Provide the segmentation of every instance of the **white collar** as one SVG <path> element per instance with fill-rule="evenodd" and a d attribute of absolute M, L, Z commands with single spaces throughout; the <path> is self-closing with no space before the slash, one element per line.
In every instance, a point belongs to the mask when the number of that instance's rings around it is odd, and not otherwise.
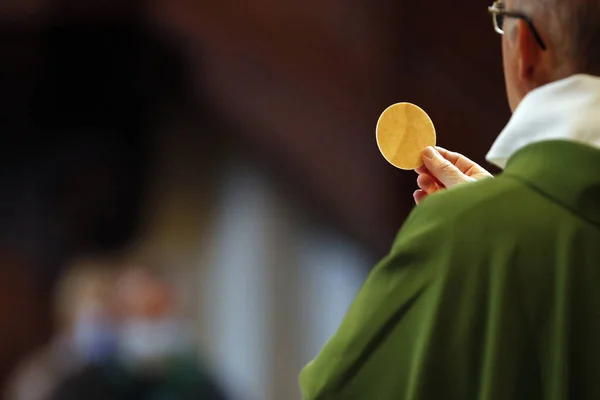
<path fill-rule="evenodd" d="M 506 165 L 509 158 L 519 150 L 533 143 L 550 140 L 567 140 L 579 142 L 600 149 L 600 78 L 587 75 L 575 75 L 568 78 L 545 85 L 529 93 L 520 103 L 508 124 L 498 137 L 486 157 L 489 162 L 503 169 Z"/>

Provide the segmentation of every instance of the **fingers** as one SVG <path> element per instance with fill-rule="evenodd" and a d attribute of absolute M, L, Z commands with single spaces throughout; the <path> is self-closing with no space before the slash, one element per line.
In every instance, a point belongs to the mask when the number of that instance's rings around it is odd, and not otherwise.
<path fill-rule="evenodd" d="M 422 166 L 414 170 L 417 174 L 427 174 L 431 175 L 429 171 L 425 165 Z"/>
<path fill-rule="evenodd" d="M 449 151 L 441 147 L 437 146 L 435 148 L 440 154 L 443 157 L 449 161 L 457 167 L 460 171 L 466 175 L 471 177 L 483 175 L 487 177 L 493 176 L 487 171 L 476 163 L 464 156 L 458 153 Z"/>
<path fill-rule="evenodd" d="M 458 153 L 452 152 L 440 147 L 428 147 L 423 153 L 423 159 L 424 165 L 414 170 L 418 175 L 417 182 L 419 189 L 413 195 L 417 204 L 427 196 L 437 191 L 459 184 L 473 181 L 493 176 L 490 173 L 466 157 Z"/>
<path fill-rule="evenodd" d="M 437 150 L 432 147 L 427 147 L 423 154 L 423 161 L 426 168 L 430 171 L 431 175 L 437 179 L 440 183 L 446 187 L 450 187 L 462 183 L 473 181 L 473 179 L 466 175 L 450 161 L 443 157 Z"/>
<path fill-rule="evenodd" d="M 418 190 L 414 192 L 413 197 L 417 205 L 427 196 L 427 195 L 428 194 L 421 190 Z"/>
<path fill-rule="evenodd" d="M 462 162 L 471 162 L 469 159 L 459 153 L 453 152 L 439 146 L 436 146 L 435 149 L 446 159 L 455 165 Z"/>
<path fill-rule="evenodd" d="M 415 172 L 419 175 L 424 175 L 422 174 L 428 175 L 433 178 L 440 187 L 441 187 L 445 186 L 438 180 L 433 175 L 427 168 L 427 167 L 423 165 L 423 166 L 416 169 L 415 168 Z"/>
<path fill-rule="evenodd" d="M 417 179 L 417 184 L 419 188 L 427 194 L 431 194 L 439 190 L 443 189 L 443 186 L 438 183 L 435 178 L 428 174 L 420 174 Z"/>

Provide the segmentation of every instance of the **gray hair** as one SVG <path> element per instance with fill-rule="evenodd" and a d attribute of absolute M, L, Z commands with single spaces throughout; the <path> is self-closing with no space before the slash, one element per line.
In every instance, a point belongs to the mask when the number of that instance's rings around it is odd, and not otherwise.
<path fill-rule="evenodd" d="M 586 73 L 600 76 L 600 0 L 515 0 L 515 8 L 526 13 L 533 18 L 535 26 L 542 31 L 541 33 L 548 45 L 554 50 L 558 69 L 570 73 Z"/>

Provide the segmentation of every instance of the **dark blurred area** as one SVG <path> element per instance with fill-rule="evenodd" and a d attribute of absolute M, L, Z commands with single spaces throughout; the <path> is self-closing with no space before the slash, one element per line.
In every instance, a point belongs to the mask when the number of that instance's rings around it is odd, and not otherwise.
<path fill-rule="evenodd" d="M 0 5 L 0 376 L 8 394 L 32 354 L 44 353 L 57 339 L 75 335 L 57 325 L 55 299 L 72 262 L 83 257 L 143 260 L 166 276 L 178 298 L 178 317 L 191 327 L 191 372 L 174 373 L 174 382 L 188 376 L 193 398 L 296 399 L 296 374 L 332 333 L 369 268 L 385 254 L 403 220 L 412 208 L 415 176 L 390 167 L 377 151 L 374 128 L 379 115 L 388 105 L 402 100 L 416 103 L 429 113 L 437 129 L 438 144 L 465 154 L 484 165 L 483 157 L 509 116 L 504 93 L 499 45 L 483 2 L 468 0 L 449 7 L 422 2 L 393 0 L 227 1 L 155 0 L 4 0 Z M 167 390 L 162 378 L 132 375 L 119 365 L 85 362 L 58 379 L 54 400 L 88 397 L 85 390 L 103 398 L 143 398 Z M 99 262 L 120 277 L 127 262 Z M 122 332 L 123 314 L 119 313 L 116 331 Z M 13 399 L 36 400 L 33 394 Z M 117 381 L 128 387 L 104 385 Z"/>

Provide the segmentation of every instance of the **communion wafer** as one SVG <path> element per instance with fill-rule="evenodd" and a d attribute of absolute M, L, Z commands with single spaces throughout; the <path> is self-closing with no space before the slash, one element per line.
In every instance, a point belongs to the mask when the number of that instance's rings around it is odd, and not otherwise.
<path fill-rule="evenodd" d="M 377 123 L 376 136 L 378 147 L 386 160 L 398 168 L 405 170 L 411 170 L 423 166 L 422 153 L 425 148 L 436 144 L 436 134 L 434 126 L 429 116 L 419 107 L 410 103 L 397 103 L 387 108 L 381 115 Z"/>

